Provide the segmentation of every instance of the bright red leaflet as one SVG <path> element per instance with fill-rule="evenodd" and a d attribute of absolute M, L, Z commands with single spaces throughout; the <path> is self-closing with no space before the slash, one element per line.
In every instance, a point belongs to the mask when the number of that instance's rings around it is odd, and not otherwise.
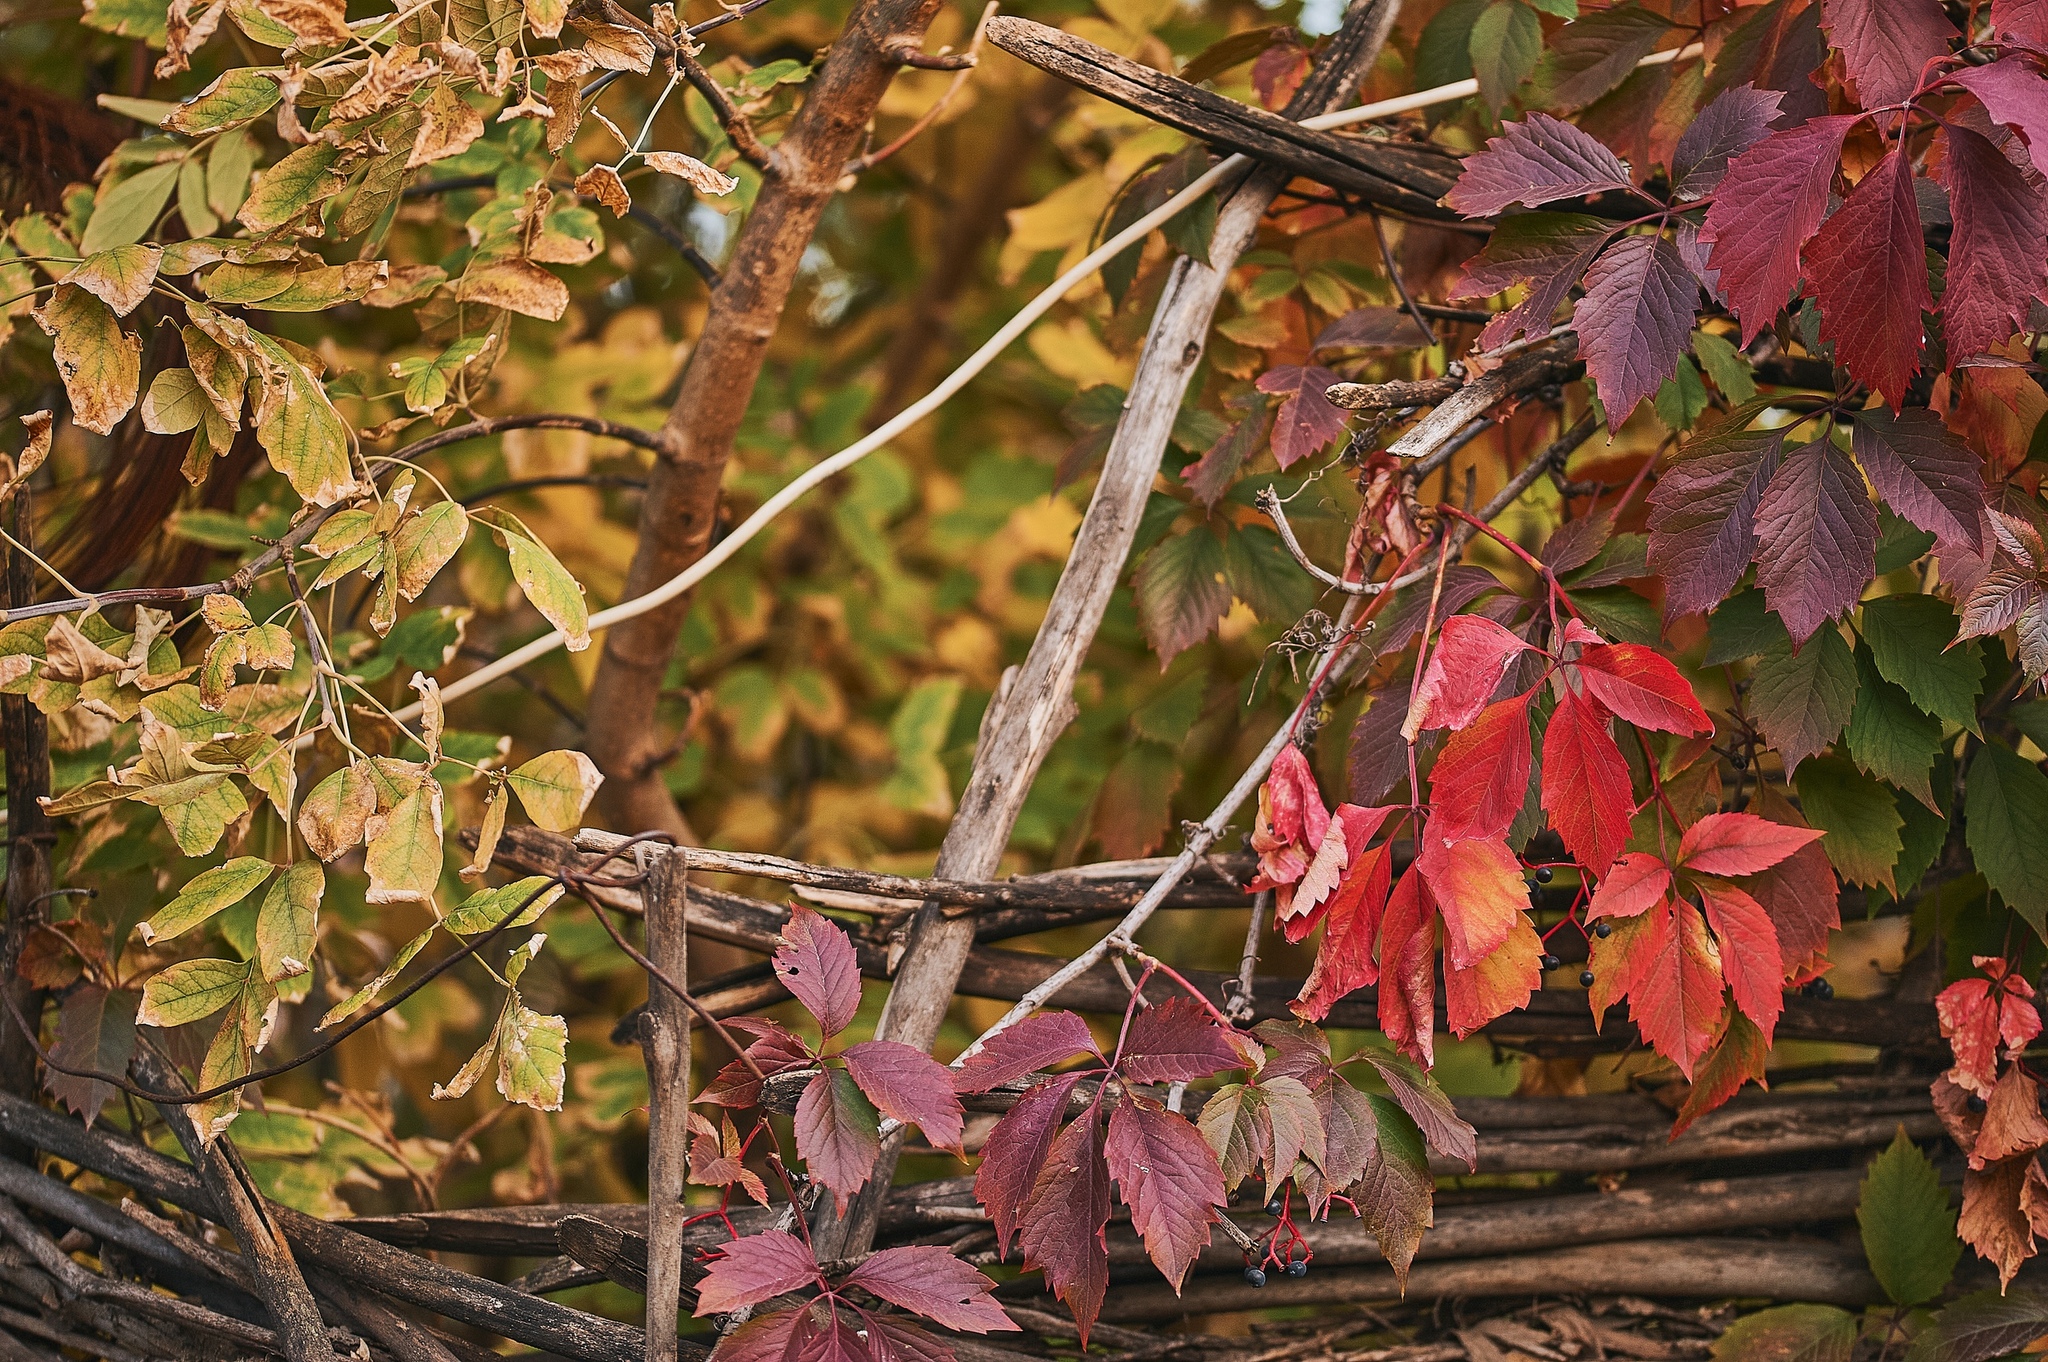
<path fill-rule="evenodd" d="M 1708 924 L 1719 948 L 1721 971 L 1730 986 L 1736 1004 L 1759 1028 L 1767 1045 L 1770 1041 L 1783 1006 L 1781 955 L 1776 932 L 1767 912 L 1754 898 L 1731 884 L 1703 879 L 1697 882 Z"/>
<path fill-rule="evenodd" d="M 955 1093 L 952 1071 L 916 1047 L 894 1041 L 870 1040 L 850 1046 L 840 1055 L 857 1085 L 879 1110 L 898 1121 L 919 1126 L 935 1148 L 958 1151 L 964 1127 L 964 1112 Z"/>
<path fill-rule="evenodd" d="M 1444 837 L 1496 837 L 1504 834 L 1526 801 L 1534 755 L 1528 713 L 1533 691 L 1490 705 L 1471 725 L 1451 735 L 1431 772 L 1431 824 Z"/>
<path fill-rule="evenodd" d="M 1708 813 L 1684 831 L 1678 850 L 1679 866 L 1711 875 L 1734 876 L 1754 874 L 1771 868 L 1822 836 L 1818 830 L 1775 823 L 1751 813 Z"/>
<path fill-rule="evenodd" d="M 1070 1011 L 1038 1012 L 989 1038 L 980 1049 L 953 1072 L 953 1089 L 961 1093 L 985 1092 L 1038 1070 L 1047 1069 L 1083 1053 L 1098 1054 L 1093 1036 L 1085 1020 Z"/>
<path fill-rule="evenodd" d="M 1632 952 L 1639 952 L 1629 993 L 1630 1014 L 1645 1039 L 1690 1078 L 1697 1060 L 1711 1047 L 1717 1035 L 1722 1013 L 1723 979 L 1708 942 L 1705 924 L 1698 909 L 1679 899 L 1668 910 L 1645 915 L 1646 932 L 1631 945 Z"/>
<path fill-rule="evenodd" d="M 827 1040 L 849 1026 L 861 1002 L 858 958 L 845 931 L 811 908 L 800 904 L 793 906 L 790 919 L 781 932 L 782 945 L 772 959 L 776 976 L 818 1021 Z"/>
<path fill-rule="evenodd" d="M 1713 726 L 1688 683 L 1672 663 L 1652 649 L 1639 644 L 1621 643 L 1585 647 L 1578 660 L 1579 674 L 1586 692 L 1613 714 L 1639 728 L 1686 735 L 1712 733 Z"/>
<path fill-rule="evenodd" d="M 1363 851 L 1328 904 L 1323 936 L 1314 964 L 1297 1000 L 1290 1006 L 1297 1016 L 1319 1022 L 1335 1002 L 1358 988 L 1376 983 L 1380 976 L 1375 952 L 1391 881 L 1392 846 L 1384 844 Z"/>
<path fill-rule="evenodd" d="M 1584 914 L 1584 920 L 1589 923 L 1602 918 L 1619 919 L 1633 918 L 1656 906 L 1669 893 L 1672 883 L 1671 871 L 1660 858 L 1648 853 L 1630 853 L 1615 860 L 1607 875 L 1601 878 Z"/>
<path fill-rule="evenodd" d="M 1418 841 L 1421 849 L 1415 864 L 1444 920 L 1446 961 L 1459 968 L 1471 968 L 1504 943 L 1529 906 L 1528 889 L 1519 860 L 1502 839 L 1447 839 L 1429 826 Z"/>
<path fill-rule="evenodd" d="M 1633 798 L 1628 768 L 1608 728 L 1607 718 L 1592 701 L 1567 689 L 1562 695 L 1546 729 L 1543 742 L 1542 805 L 1573 858 L 1595 876 L 1604 875 L 1625 844 L 1633 811 Z"/>
<path fill-rule="evenodd" d="M 1481 713 L 1518 655 L 1532 646 L 1496 622 L 1479 615 L 1457 615 L 1443 621 L 1402 731 L 1411 743 L 1423 730 L 1439 728 L 1462 729 Z"/>

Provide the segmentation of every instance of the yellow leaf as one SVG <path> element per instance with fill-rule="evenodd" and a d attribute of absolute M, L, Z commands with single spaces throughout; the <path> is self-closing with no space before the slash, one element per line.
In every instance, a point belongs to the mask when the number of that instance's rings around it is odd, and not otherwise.
<path fill-rule="evenodd" d="M 466 273 L 457 285 L 457 295 L 463 302 L 504 309 L 546 321 L 558 321 L 567 309 L 569 298 L 567 286 L 552 273 L 528 260 L 515 258 L 498 261 Z"/>
<path fill-rule="evenodd" d="M 157 275 L 163 252 L 155 245 L 130 244 L 99 252 L 86 258 L 67 275 L 67 281 L 89 291 L 111 307 L 118 316 L 125 316 L 146 298 Z"/>
<path fill-rule="evenodd" d="M 297 826 L 309 849 L 323 861 L 331 861 L 362 842 L 367 822 L 376 810 L 376 787 L 366 766 L 353 762 L 318 783 L 302 803 Z"/>
<path fill-rule="evenodd" d="M 577 828 L 588 805 L 604 779 L 594 763 L 583 751 L 557 750 L 540 755 L 508 773 L 507 779 L 529 817 L 538 825 L 551 831 L 562 832 Z"/>
<path fill-rule="evenodd" d="M 54 356 L 72 406 L 74 423 L 94 433 L 108 434 L 136 403 L 140 382 L 140 338 L 123 331 L 112 310 L 100 298 L 73 284 L 65 283 L 31 313 L 39 327 L 55 341 Z"/>
<path fill-rule="evenodd" d="M 364 863 L 371 881 L 365 899 L 367 903 L 431 902 L 441 875 L 443 858 L 442 835 L 442 791 L 438 782 L 426 780 L 387 814 L 371 816 L 364 831 L 369 844 Z"/>

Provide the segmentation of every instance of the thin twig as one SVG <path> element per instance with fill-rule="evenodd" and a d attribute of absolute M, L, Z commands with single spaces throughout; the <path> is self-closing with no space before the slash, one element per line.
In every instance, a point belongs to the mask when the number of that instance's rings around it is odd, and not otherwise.
<path fill-rule="evenodd" d="M 936 102 L 907 129 L 883 148 L 865 154 L 847 163 L 844 174 L 858 176 L 902 150 L 938 120 L 967 81 L 977 65 L 987 23 L 997 12 L 1001 0 L 989 0 L 974 30 L 964 59 L 952 67 L 956 72 L 954 79 Z M 948 58 L 922 58 L 922 54 L 907 53 L 900 58 L 908 66 L 929 66 Z"/>

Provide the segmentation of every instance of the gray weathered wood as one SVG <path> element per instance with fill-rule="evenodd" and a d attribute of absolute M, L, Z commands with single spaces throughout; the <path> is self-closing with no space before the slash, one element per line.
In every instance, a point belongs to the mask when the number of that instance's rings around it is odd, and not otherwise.
<path fill-rule="evenodd" d="M 688 1177 L 690 1074 L 689 1012 L 686 1003 L 660 980 L 649 977 L 647 1006 L 641 1017 L 640 1032 L 649 1082 L 648 1237 L 653 1247 L 644 1265 L 648 1362 L 675 1362 L 677 1344 L 676 1319 L 681 1299 L 684 1247 L 680 1235 L 687 1211 L 683 1201 Z M 686 987 L 688 982 L 687 913 L 689 866 L 684 856 L 648 858 L 643 894 L 646 912 L 646 949 L 649 959 L 668 979 Z M 564 1251 L 582 1260 L 565 1242 Z"/>

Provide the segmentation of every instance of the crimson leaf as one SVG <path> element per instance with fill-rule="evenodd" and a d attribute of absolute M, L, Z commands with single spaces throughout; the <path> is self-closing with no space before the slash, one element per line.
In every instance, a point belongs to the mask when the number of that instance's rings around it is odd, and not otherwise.
<path fill-rule="evenodd" d="M 989 1295 L 996 1283 L 940 1245 L 913 1245 L 880 1250 L 867 1258 L 840 1285 L 860 1288 L 949 1329 L 979 1334 L 1019 1328 Z"/>
<path fill-rule="evenodd" d="M 1526 801 L 1533 756 L 1528 710 L 1532 692 L 1490 705 L 1474 723 L 1453 735 L 1431 771 L 1432 827 L 1449 837 L 1491 838 L 1504 834 Z"/>
<path fill-rule="evenodd" d="M 1542 805 L 1573 858 L 1595 876 L 1604 875 L 1626 842 L 1633 801 L 1627 764 L 1609 731 L 1605 716 L 1589 699 L 1566 689 L 1549 721 L 1543 741 Z"/>
<path fill-rule="evenodd" d="M 2048 253 L 2041 245 L 2048 236 L 2048 205 L 2039 189 L 1988 139 L 1964 127 L 1946 127 L 1947 153 L 1940 163 L 1951 206 L 1953 225 L 1942 306 L 1943 330 L 1950 366 L 2008 340 L 2024 321 L 2029 303 L 2048 286 Z"/>
<path fill-rule="evenodd" d="M 1414 697 L 1403 732 L 1411 740 L 1423 730 L 1438 728 L 1462 729 L 1476 718 L 1518 656 L 1531 645 L 1499 624 L 1481 615 L 1456 615 L 1444 621 Z"/>
<path fill-rule="evenodd" d="M 876 1107 L 899 1122 L 918 1125 L 936 1148 L 958 1150 L 964 1126 L 962 1106 L 954 1093 L 953 1073 L 920 1049 L 895 1041 L 871 1040 L 850 1046 L 841 1054 L 855 1083 Z"/>
<path fill-rule="evenodd" d="M 1679 734 L 1710 734 L 1713 726 L 1694 694 L 1691 686 L 1670 662 L 1647 646 L 1624 643 L 1586 646 L 1578 660 L 1579 674 L 1587 693 L 1619 717 L 1640 728 Z"/>
<path fill-rule="evenodd" d="M 1019 1216 L 1044 1164 L 1079 1074 L 1063 1074 L 1031 1088 L 989 1133 L 975 1183 L 976 1199 L 987 1209 L 997 1235 L 999 1254 L 1006 1256 L 1010 1240 L 1019 1227 Z"/>
<path fill-rule="evenodd" d="M 2041 0 L 1992 0 L 1990 11 L 1994 32 L 2000 35 L 2010 34 L 2038 48 L 2048 49 L 2048 4 Z"/>
<path fill-rule="evenodd" d="M 1335 373 L 1318 365 L 1277 367 L 1261 375 L 1255 385 L 1259 391 L 1273 395 L 1285 395 L 1272 427 L 1271 445 L 1278 464 L 1284 470 L 1301 459 L 1312 456 L 1343 435 L 1346 428 L 1344 413 L 1325 398 L 1327 388 L 1341 381 Z"/>
<path fill-rule="evenodd" d="M 1244 1059 L 1225 1028 L 1217 1025 L 1203 1006 L 1189 998 L 1175 997 L 1139 1013 L 1132 1020 L 1117 1059 L 1118 1071 L 1128 1080 L 1139 1083 L 1189 1081 L 1243 1066 Z"/>
<path fill-rule="evenodd" d="M 1489 348 L 1502 345 L 1522 334 L 1541 334 L 1549 329 L 1553 314 L 1615 231 L 1615 224 L 1586 214 L 1530 212 L 1504 218 L 1496 225 L 1485 249 L 1466 264 L 1464 273 L 1449 292 L 1453 299 L 1486 298 L 1525 282 L 1530 286 L 1522 302 L 1493 318 L 1482 331 L 1481 342 Z"/>
<path fill-rule="evenodd" d="M 1830 440 L 1820 439 L 1793 452 L 1773 478 L 1757 508 L 1758 578 L 1769 608 L 1781 617 L 1795 644 L 1803 644 L 1823 623 L 1856 603 L 1874 575 L 1878 518 L 1857 465 Z"/>
<path fill-rule="evenodd" d="M 1909 382 L 1918 370 L 1923 327 L 1922 316 L 1932 305 L 1910 160 L 1895 148 L 1861 179 L 1840 208 L 1820 228 L 1803 252 L 1804 268 L 1821 313 L 1820 339 L 1835 344 L 1838 361 L 1857 380 L 1881 392 L 1895 411 L 1901 406 Z"/>
<path fill-rule="evenodd" d="M 1087 1023 L 1074 1012 L 1038 1012 L 988 1039 L 981 1049 L 954 1070 L 953 1089 L 960 1093 L 982 1093 L 1083 1053 L 1099 1053 Z"/>
<path fill-rule="evenodd" d="M 820 1268 L 809 1246 L 796 1235 L 773 1229 L 741 1237 L 725 1245 L 721 1256 L 711 1263 L 698 1289 L 697 1317 L 725 1313 L 760 1303 L 819 1280 Z"/>
<path fill-rule="evenodd" d="M 1189 1268 L 1212 1237 L 1209 1228 L 1228 1197 L 1215 1155 L 1191 1122 L 1155 1103 L 1134 1096 L 1111 1112 L 1104 1155 L 1150 1256 L 1177 1293 Z"/>
<path fill-rule="evenodd" d="M 2048 82 L 2024 57 L 2008 56 L 1983 67 L 1962 67 L 1947 77 L 1977 97 L 1993 120 L 2019 130 L 2027 141 L 2035 168 L 2048 175 Z"/>
<path fill-rule="evenodd" d="M 1880 407 L 1855 411 L 1852 447 L 1872 485 L 1893 510 L 1920 528 L 1947 540 L 1965 542 L 1978 552 L 1982 550 L 1986 500 L 1981 458 L 1955 437 L 1935 414 L 1921 407 L 1894 413 Z"/>
<path fill-rule="evenodd" d="M 726 1029 L 752 1037 L 745 1050 L 748 1060 L 765 1076 L 813 1063 L 814 1057 L 809 1047 L 796 1035 L 772 1020 L 742 1016 L 725 1019 Z M 740 1108 L 758 1105 L 761 1082 L 745 1062 L 735 1060 L 723 1066 L 695 1100 L 727 1107 Z"/>
<path fill-rule="evenodd" d="M 1587 11 L 1553 35 L 1537 75 L 1535 101 L 1562 112 L 1579 109 L 1610 92 L 1633 72 L 1638 61 L 1656 47 L 1673 26 L 1668 18 L 1640 5 L 1622 5 L 1604 11 Z"/>
<path fill-rule="evenodd" d="M 1723 980 L 1709 944 L 1700 911 L 1682 899 L 1674 901 L 1670 910 L 1645 915 L 1646 932 L 1631 943 L 1630 1015 L 1647 1042 L 1676 1064 L 1689 1080 L 1697 1060 L 1713 1045 L 1722 1012 Z"/>
<path fill-rule="evenodd" d="M 1610 429 L 1618 429 L 1642 399 L 1651 395 L 1673 374 L 1688 341 L 1699 302 L 1699 284 L 1674 246 L 1662 234 L 1627 236 L 1597 258 L 1585 275 L 1586 291 L 1574 309 L 1573 318 L 1588 369 L 1607 414 Z"/>
<path fill-rule="evenodd" d="M 1759 90 L 1747 83 L 1725 90 L 1699 112 L 1680 137 L 1673 152 L 1670 170 L 1676 196 L 1682 199 L 1700 198 L 1713 192 L 1727 171 L 1729 162 L 1769 135 L 1769 124 L 1779 115 L 1783 94 L 1774 90 Z"/>
<path fill-rule="evenodd" d="M 1678 863 L 1685 868 L 1712 875 L 1735 876 L 1759 873 L 1779 864 L 1821 838 L 1819 831 L 1773 822 L 1750 813 L 1710 813 L 1685 830 L 1678 849 Z"/>
<path fill-rule="evenodd" d="M 1532 112 L 1524 123 L 1504 123 L 1501 135 L 1489 140 L 1485 150 L 1466 159 L 1460 178 L 1445 197 L 1446 204 L 1468 217 L 1491 217 L 1516 204 L 1534 208 L 1558 200 L 1634 188 L 1627 168 L 1611 150 L 1582 130 L 1540 112 Z"/>
<path fill-rule="evenodd" d="M 816 1017 L 827 1040 L 842 1031 L 852 1022 L 862 1000 L 858 958 L 845 931 L 814 910 L 800 904 L 793 907 L 789 922 L 781 929 L 781 944 L 773 959 L 773 969 L 783 984 Z"/>
<path fill-rule="evenodd" d="M 1355 856 L 1341 885 L 1327 904 L 1323 937 L 1314 964 L 1297 1000 L 1291 1006 L 1296 1015 L 1314 1020 L 1324 1017 L 1335 1002 L 1356 989 L 1377 982 L 1379 972 L 1374 953 L 1389 892 L 1392 861 L 1392 846 L 1382 843 Z"/>
<path fill-rule="evenodd" d="M 1821 0 L 1823 21 L 1834 46 L 1842 51 L 1847 70 L 1865 109 L 1900 103 L 1915 91 L 1925 64 L 1932 58 L 1944 55 L 1958 31 L 1949 23 L 1938 0 Z"/>
<path fill-rule="evenodd" d="M 787 1310 L 754 1317 L 719 1340 L 713 1354 L 718 1362 L 784 1362 L 794 1354 L 797 1345 L 800 1320 L 810 1312 L 807 1307 L 801 1310 Z M 810 1334 L 806 1329 L 803 1341 L 808 1341 Z"/>
<path fill-rule="evenodd" d="M 838 1208 L 843 1212 L 847 1199 L 865 1183 L 879 1153 L 879 1117 L 850 1074 L 836 1068 L 823 1070 L 804 1087 L 795 1115 L 795 1133 L 799 1152 L 814 1179 L 832 1191 Z"/>
<path fill-rule="evenodd" d="M 1433 1065 L 1434 986 L 1436 953 L 1434 924 L 1436 908 L 1422 874 L 1412 865 L 1395 886 L 1388 902 L 1381 933 L 1381 979 L 1377 1000 L 1381 1029 L 1399 1049 L 1425 1067 Z"/>
<path fill-rule="evenodd" d="M 1755 508 L 1780 465 L 1783 432 L 1734 430 L 1690 442 L 1681 451 L 1682 457 L 1665 472 L 1651 492 L 1649 566 L 1666 579 L 1666 620 L 1713 607 L 1736 585 L 1755 554 Z"/>
<path fill-rule="evenodd" d="M 1103 1124 L 1092 1114 L 1067 1126 L 1057 1137 L 1018 1220 L 1026 1269 L 1041 1268 L 1059 1299 L 1065 1302 L 1076 1320 L 1082 1345 L 1101 1309 L 1108 1279 L 1108 1257 L 1104 1235 L 1111 1209 L 1110 1177 L 1104 1156 Z"/>
<path fill-rule="evenodd" d="M 1735 886 L 1703 879 L 1698 884 L 1707 920 L 1716 938 L 1722 967 L 1738 1007 L 1757 1025 L 1768 1045 L 1783 1006 L 1779 941 L 1769 914 L 1756 899 Z"/>
<path fill-rule="evenodd" d="M 1800 251 L 1822 223 L 1839 154 L 1854 115 L 1820 117 L 1771 136 L 1729 162 L 1701 231 L 1701 239 L 1710 249 L 1709 262 L 1719 273 L 1719 288 L 1742 323 L 1742 343 L 1745 347 L 1774 320 L 1800 278 Z"/>
<path fill-rule="evenodd" d="M 955 1362 L 957 1354 L 943 1341 L 901 1317 L 889 1315 L 872 1315 L 862 1312 L 872 1362 Z"/>

